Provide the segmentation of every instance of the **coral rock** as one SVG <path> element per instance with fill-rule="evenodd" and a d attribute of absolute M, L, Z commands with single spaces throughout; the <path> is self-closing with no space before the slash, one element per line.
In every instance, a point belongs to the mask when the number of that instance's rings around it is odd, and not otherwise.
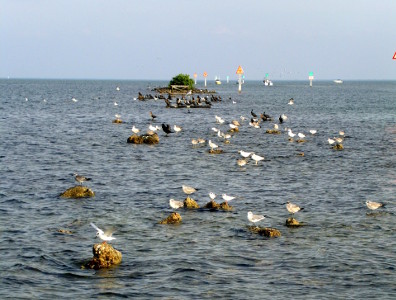
<path fill-rule="evenodd" d="M 182 220 L 182 219 L 179 213 L 173 212 L 165 219 L 159 222 L 161 224 L 177 224 L 181 222 Z"/>
<path fill-rule="evenodd" d="M 187 197 L 184 201 L 184 207 L 190 209 L 198 209 L 199 207 L 199 206 L 195 200 L 189 197 Z"/>
<path fill-rule="evenodd" d="M 294 227 L 303 226 L 303 223 L 301 223 L 294 218 L 292 217 L 291 217 L 287 219 L 286 222 L 286 226 L 290 227 Z"/>
<path fill-rule="evenodd" d="M 224 152 L 222 149 L 210 149 L 208 152 L 211 154 L 220 154 Z"/>
<path fill-rule="evenodd" d="M 269 134 L 280 134 L 282 133 L 278 130 L 266 130 L 266 133 Z"/>
<path fill-rule="evenodd" d="M 233 207 L 228 204 L 229 203 L 225 201 L 226 202 L 222 202 L 220 205 L 220 209 L 227 211 L 229 211 L 233 210 Z"/>
<path fill-rule="evenodd" d="M 254 233 L 256 233 L 263 236 L 271 238 L 274 237 L 280 237 L 281 235 L 280 231 L 274 228 L 265 227 L 265 228 L 254 226 L 249 226 L 249 230 Z"/>
<path fill-rule="evenodd" d="M 135 134 L 131 135 L 127 140 L 127 143 L 140 144 L 158 144 L 159 142 L 159 137 L 157 133 L 152 133 L 154 134 L 146 134 L 139 136 Z"/>
<path fill-rule="evenodd" d="M 110 244 L 106 243 L 103 243 L 99 244 L 94 244 L 93 247 L 93 254 L 94 256 L 91 261 L 90 261 L 86 264 L 85 265 L 86 268 L 92 269 L 96 269 L 107 268 L 121 263 L 122 257 L 122 256 L 121 252 L 113 248 Z"/>
<path fill-rule="evenodd" d="M 344 148 L 342 144 L 337 144 L 333 146 L 332 149 L 337 150 L 343 150 Z"/>
<path fill-rule="evenodd" d="M 95 194 L 92 190 L 85 186 L 79 185 L 73 187 L 68 189 L 60 195 L 60 197 L 67 198 L 80 198 L 93 197 L 96 195 Z"/>
<path fill-rule="evenodd" d="M 122 120 L 120 119 L 116 119 L 111 122 L 114 123 L 118 124 L 122 123 Z"/>
<path fill-rule="evenodd" d="M 203 207 L 209 209 L 216 210 L 220 208 L 220 205 L 213 200 L 210 201 Z"/>

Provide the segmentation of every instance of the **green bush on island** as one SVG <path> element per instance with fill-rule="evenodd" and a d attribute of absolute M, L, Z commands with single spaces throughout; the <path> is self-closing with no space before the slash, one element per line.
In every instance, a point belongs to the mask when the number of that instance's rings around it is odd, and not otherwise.
<path fill-rule="evenodd" d="M 168 87 L 171 88 L 172 85 L 184 85 L 189 87 L 189 89 L 193 89 L 194 87 L 194 80 L 190 78 L 191 77 L 187 74 L 179 74 L 175 76 L 174 76 L 170 82 Z"/>

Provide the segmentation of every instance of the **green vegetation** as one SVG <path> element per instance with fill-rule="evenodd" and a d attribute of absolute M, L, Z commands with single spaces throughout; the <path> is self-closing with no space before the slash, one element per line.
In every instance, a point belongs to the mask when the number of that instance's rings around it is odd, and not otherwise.
<path fill-rule="evenodd" d="M 171 85 L 184 85 L 189 87 L 189 89 L 193 89 L 194 87 L 194 80 L 190 78 L 191 77 L 187 74 L 179 74 L 172 78 L 172 79 L 169 83 L 169 87 L 170 89 Z"/>

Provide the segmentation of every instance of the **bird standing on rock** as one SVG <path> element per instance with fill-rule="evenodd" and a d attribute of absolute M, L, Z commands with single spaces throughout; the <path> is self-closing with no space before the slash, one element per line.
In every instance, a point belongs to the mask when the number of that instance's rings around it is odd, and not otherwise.
<path fill-rule="evenodd" d="M 74 176 L 76 181 L 80 183 L 81 186 L 82 184 L 82 183 L 86 181 L 90 181 L 92 179 L 90 178 L 89 178 L 79 175 L 76 173 L 74 173 L 73 176 Z"/>

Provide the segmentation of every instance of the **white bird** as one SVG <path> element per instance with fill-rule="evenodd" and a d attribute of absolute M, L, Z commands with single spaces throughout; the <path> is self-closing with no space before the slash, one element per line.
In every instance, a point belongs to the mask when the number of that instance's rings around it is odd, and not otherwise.
<path fill-rule="evenodd" d="M 214 127 L 210 128 L 213 130 L 211 131 L 217 132 L 220 130 Z"/>
<path fill-rule="evenodd" d="M 299 211 L 305 209 L 300 207 L 299 206 L 288 201 L 286 204 L 286 209 L 292 214 L 293 214 Z"/>
<path fill-rule="evenodd" d="M 226 194 L 222 194 L 222 198 L 226 201 L 227 201 L 227 202 L 232 200 L 236 198 L 234 196 L 230 196 Z"/>
<path fill-rule="evenodd" d="M 255 128 L 261 128 L 259 124 L 259 122 L 249 122 L 249 125 Z"/>
<path fill-rule="evenodd" d="M 75 98 L 74 97 L 72 99 L 73 102 L 78 102 L 78 100 Z M 27 99 L 27 98 L 26 98 Z M 26 100 L 27 101 L 27 100 Z"/>
<path fill-rule="evenodd" d="M 213 200 L 216 198 L 216 194 L 212 192 L 210 192 L 209 195 L 210 199 Z"/>
<path fill-rule="evenodd" d="M 284 114 L 281 115 L 281 116 L 284 121 L 288 119 L 288 117 Z"/>
<path fill-rule="evenodd" d="M 222 124 L 226 121 L 224 119 L 216 115 L 215 114 L 216 122 Z"/>
<path fill-rule="evenodd" d="M 120 87 L 117 86 L 116 89 L 118 91 L 120 91 Z"/>
<path fill-rule="evenodd" d="M 253 214 L 250 210 L 247 214 L 247 217 L 250 222 L 255 223 L 260 221 L 264 219 L 266 217 L 263 215 L 257 215 Z"/>
<path fill-rule="evenodd" d="M 25 101 L 28 101 L 28 99 L 29 98 L 25 97 Z M 76 102 L 76 101 L 75 100 L 75 102 Z"/>
<path fill-rule="evenodd" d="M 201 138 L 199 138 L 197 139 L 198 143 L 202 144 L 205 143 L 205 140 Z"/>
<path fill-rule="evenodd" d="M 149 130 L 151 130 L 151 131 L 155 132 L 159 129 L 158 128 L 157 126 L 154 126 L 150 124 L 149 126 Z"/>
<path fill-rule="evenodd" d="M 243 156 L 245 158 L 249 157 L 252 153 L 253 152 L 248 152 L 241 150 L 237 152 L 241 154 L 241 156 Z"/>
<path fill-rule="evenodd" d="M 240 118 L 242 121 L 246 120 L 246 117 L 244 116 L 240 116 Z"/>
<path fill-rule="evenodd" d="M 293 136 L 294 138 L 296 134 L 293 133 L 291 129 L 289 129 L 288 132 L 289 137 L 293 138 Z"/>
<path fill-rule="evenodd" d="M 138 99 L 135 97 L 132 99 L 136 101 Z"/>
<path fill-rule="evenodd" d="M 174 209 L 178 209 L 179 208 L 184 207 L 184 202 L 172 199 L 170 199 L 169 202 L 170 206 Z"/>
<path fill-rule="evenodd" d="M 174 131 L 176 132 L 180 132 L 182 129 L 182 127 L 177 125 L 174 125 Z"/>
<path fill-rule="evenodd" d="M 210 147 L 212 150 L 218 148 L 218 145 L 214 144 L 216 143 L 211 142 L 211 140 L 208 141 Z"/>
<path fill-rule="evenodd" d="M 253 160 L 255 160 L 257 166 L 258 162 L 259 161 L 264 160 L 264 157 L 258 155 L 254 153 L 253 153 L 251 157 L 252 157 Z"/>
<path fill-rule="evenodd" d="M 274 125 L 274 129 L 276 130 L 280 129 L 279 128 L 278 124 L 272 124 Z"/>
<path fill-rule="evenodd" d="M 118 103 L 116 102 L 114 102 L 114 106 L 118 106 Z"/>
<path fill-rule="evenodd" d="M 298 133 L 298 137 L 302 139 L 306 136 L 302 133 Z"/>
<path fill-rule="evenodd" d="M 192 145 L 197 145 L 199 143 L 197 139 L 192 139 L 191 141 Z"/>
<path fill-rule="evenodd" d="M 343 131 L 339 131 L 339 135 L 344 136 L 345 134 L 345 132 Z"/>
<path fill-rule="evenodd" d="M 371 210 L 375 210 L 379 208 L 379 207 L 383 207 L 385 205 L 382 203 L 371 201 L 366 201 L 366 206 Z"/>
<path fill-rule="evenodd" d="M 327 139 L 329 140 L 327 140 L 330 145 L 334 144 L 335 142 L 335 140 L 330 138 Z"/>
<path fill-rule="evenodd" d="M 117 114 L 115 114 L 115 116 L 117 119 L 121 118 L 121 115 Z"/>
<path fill-rule="evenodd" d="M 106 233 L 95 225 L 94 223 L 90 223 L 91 226 L 97 230 L 96 236 L 98 237 L 105 242 L 108 241 L 114 240 L 116 238 L 112 237 L 112 233 Z"/>
<path fill-rule="evenodd" d="M 334 139 L 338 144 L 342 143 L 343 139 L 340 137 L 334 137 Z"/>
<path fill-rule="evenodd" d="M 183 185 L 182 184 L 182 189 L 185 194 L 189 195 L 194 193 L 194 191 L 195 193 L 197 189 L 194 188 L 189 186 Z"/>
<path fill-rule="evenodd" d="M 136 134 L 140 132 L 140 129 L 136 128 L 134 124 L 132 128 L 133 129 L 131 129 L 133 133 L 135 133 Z"/>
<path fill-rule="evenodd" d="M 314 129 L 308 131 L 313 135 L 317 133 L 317 130 L 312 130 Z"/>
<path fill-rule="evenodd" d="M 230 122 L 229 126 L 231 129 L 235 129 L 239 127 L 235 125 L 231 123 Z"/>
<path fill-rule="evenodd" d="M 291 98 L 288 103 L 289 105 L 293 105 L 294 104 L 294 100 L 295 99 Z"/>
<path fill-rule="evenodd" d="M 235 104 L 236 104 L 236 101 L 233 100 L 232 103 Z"/>
<path fill-rule="evenodd" d="M 237 162 L 238 165 L 241 166 L 241 167 L 246 165 L 247 164 L 247 160 L 245 159 L 238 159 Z"/>

